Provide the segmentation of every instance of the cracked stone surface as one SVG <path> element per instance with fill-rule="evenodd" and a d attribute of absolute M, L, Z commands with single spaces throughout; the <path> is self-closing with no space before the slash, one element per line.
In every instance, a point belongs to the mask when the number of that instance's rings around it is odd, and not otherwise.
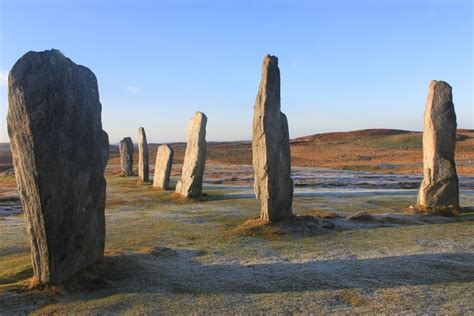
<path fill-rule="evenodd" d="M 157 150 L 153 184 L 154 187 L 161 188 L 166 190 L 169 189 L 169 184 L 172 165 L 173 157 L 173 149 L 168 145 L 160 145 Z"/>
<path fill-rule="evenodd" d="M 134 147 L 132 139 L 130 137 L 126 137 L 121 140 L 119 144 L 120 156 L 121 170 L 121 174 L 124 176 L 133 176 L 133 157 Z"/>
<path fill-rule="evenodd" d="M 185 197 L 199 197 L 202 193 L 202 184 L 205 165 L 207 144 L 206 141 L 206 130 L 207 118 L 205 114 L 201 112 L 196 112 L 189 122 L 188 129 L 188 137 L 183 166 L 181 179 L 178 181 L 175 192 Z"/>
<path fill-rule="evenodd" d="M 280 111 L 281 106 L 280 99 L 280 72 L 278 66 L 278 57 L 266 55 L 263 61 L 261 81 L 254 108 L 252 149 L 255 178 L 254 188 L 256 196 L 261 202 L 261 219 L 267 221 L 274 221 L 280 219 L 292 217 L 293 182 L 291 175 L 291 160 L 289 138 L 288 123 L 285 114 Z"/>
<path fill-rule="evenodd" d="M 451 206 L 459 206 L 459 187 L 455 161 L 456 130 L 457 126 L 456 117 L 454 106 L 452 99 L 452 88 L 448 83 L 441 81 L 431 81 L 430 83 L 424 117 L 423 146 L 423 181 L 420 187 L 418 198 L 418 205 L 429 208 Z"/>
<path fill-rule="evenodd" d="M 106 188 L 104 173 L 109 151 L 108 137 L 101 124 L 101 106 L 96 78 L 92 71 L 85 67 L 76 64 L 56 49 L 42 52 L 28 52 L 15 63 L 9 75 L 9 106 L 7 120 L 16 179 L 26 219 L 27 229 L 31 246 L 33 272 L 37 283 L 44 284 L 60 284 L 82 269 L 91 265 L 103 256 L 105 239 L 105 219 L 104 215 Z"/>
<path fill-rule="evenodd" d="M 139 178 L 144 182 L 148 182 L 149 180 L 149 163 L 148 148 L 146 135 L 145 131 L 143 127 L 139 127 L 139 137 L 138 141 L 139 153 L 139 159 L 138 174 Z"/>

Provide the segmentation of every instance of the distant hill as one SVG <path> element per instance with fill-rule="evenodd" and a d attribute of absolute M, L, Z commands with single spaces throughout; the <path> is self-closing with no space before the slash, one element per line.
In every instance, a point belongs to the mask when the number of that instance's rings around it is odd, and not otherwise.
<path fill-rule="evenodd" d="M 415 131 L 411 131 L 395 129 L 364 129 L 360 130 L 351 131 L 343 132 L 334 132 L 322 133 L 311 135 L 299 137 L 290 140 L 295 143 L 298 142 L 310 142 L 315 141 L 326 142 L 330 142 L 345 141 L 343 142 L 354 141 L 360 139 L 381 137 L 397 135 L 406 135 L 421 136 L 423 132 Z M 474 133 L 474 130 L 470 129 L 458 129 L 457 132 L 458 133 L 457 138 L 458 141 L 466 139 L 467 135 L 464 134 Z"/>
<path fill-rule="evenodd" d="M 379 172 L 422 173 L 422 132 L 393 129 L 364 129 L 355 131 L 322 133 L 300 137 L 291 140 L 292 165 L 296 166 L 321 167 Z M 208 141 L 207 163 L 235 164 L 252 165 L 252 148 L 251 141 L 218 142 Z M 456 157 L 458 173 L 468 175 L 474 175 L 474 129 L 458 129 L 457 138 Z M 8 143 L 0 143 L 0 172 L 11 167 L 11 155 Z M 169 144 L 175 151 L 174 164 L 182 163 L 186 144 L 182 142 Z M 119 154 L 118 145 L 111 145 L 110 164 L 119 164 Z M 154 166 L 156 151 L 158 144 L 149 143 L 150 166 Z M 137 146 L 135 143 L 135 160 L 138 154 Z"/>
<path fill-rule="evenodd" d="M 300 137 L 296 138 L 292 140 L 293 142 L 312 141 L 335 141 L 342 140 L 346 141 L 377 136 L 375 137 L 386 136 L 404 134 L 418 134 L 421 132 L 415 132 L 403 130 L 393 129 L 362 129 L 364 130 L 359 130 L 344 132 L 334 132 L 322 133 Z"/>

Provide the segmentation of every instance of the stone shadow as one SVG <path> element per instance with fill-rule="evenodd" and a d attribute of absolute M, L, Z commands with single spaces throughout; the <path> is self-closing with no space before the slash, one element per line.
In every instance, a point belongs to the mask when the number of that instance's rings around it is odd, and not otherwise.
<path fill-rule="evenodd" d="M 70 290 L 89 291 L 108 289 L 115 293 L 130 292 L 130 290 L 141 292 L 163 292 L 202 294 L 242 294 L 271 293 L 293 291 L 311 291 L 354 288 L 370 290 L 396 287 L 470 282 L 474 281 L 474 253 L 445 253 L 423 254 L 364 259 L 344 259 L 320 260 L 298 263 L 284 261 L 243 265 L 234 263 L 224 264 L 202 264 L 195 258 L 203 254 L 196 250 L 160 248 L 158 247 L 149 254 L 132 254 L 107 257 L 99 264 L 76 278 L 72 283 L 75 287 L 68 286 Z M 87 274 L 100 276 L 91 282 Z"/>
<path fill-rule="evenodd" d="M 130 253 L 107 256 L 100 262 L 78 274 L 58 290 L 37 291 L 12 289 L 0 293 L 0 303 L 4 302 L 7 310 L 15 310 L 19 303 L 34 300 L 31 310 L 52 303 L 69 303 L 79 301 L 96 300 L 119 294 L 144 294 L 163 293 L 167 295 L 192 294 L 226 294 L 231 295 L 354 289 L 359 289 L 367 291 L 405 286 L 423 286 L 474 282 L 474 254 L 462 252 L 458 253 L 439 253 L 381 257 L 382 258 L 316 260 L 304 262 L 289 262 L 282 260 L 275 262 L 252 264 L 224 263 L 202 264 L 199 259 L 204 253 L 194 250 L 156 247 L 145 253 Z M 15 304 L 9 304 L 11 299 L 15 299 Z"/>

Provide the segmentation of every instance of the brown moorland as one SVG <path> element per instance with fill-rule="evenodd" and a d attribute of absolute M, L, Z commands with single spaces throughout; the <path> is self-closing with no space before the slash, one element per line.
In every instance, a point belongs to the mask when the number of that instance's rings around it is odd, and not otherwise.
<path fill-rule="evenodd" d="M 392 129 L 367 129 L 358 131 L 323 133 L 291 139 L 292 166 L 313 167 L 321 167 L 348 170 L 366 171 L 386 173 L 422 173 L 422 133 L 418 132 Z M 252 165 L 251 141 L 236 141 L 234 142 L 208 142 L 207 163 Z M 456 154 L 457 169 L 459 174 L 474 176 L 474 129 L 458 129 L 457 135 Z M 11 155 L 8 144 L 0 144 L 0 173 L 12 167 Z M 184 157 L 185 143 L 170 143 L 175 152 L 173 164 L 181 164 Z M 118 145 L 111 145 L 111 152 L 110 159 L 111 165 L 119 165 Z M 153 168 L 156 157 L 156 151 L 159 144 L 149 144 L 150 162 L 150 167 Z M 138 163 L 138 152 L 136 144 L 134 162 Z M 120 170 L 107 170 L 113 174 Z"/>

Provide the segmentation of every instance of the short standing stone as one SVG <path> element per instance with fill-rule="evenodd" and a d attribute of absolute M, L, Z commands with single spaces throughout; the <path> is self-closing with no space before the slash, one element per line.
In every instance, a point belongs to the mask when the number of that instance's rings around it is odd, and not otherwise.
<path fill-rule="evenodd" d="M 188 127 L 188 139 L 183 166 L 181 180 L 178 181 L 175 192 L 185 197 L 199 197 L 202 193 L 202 183 L 205 166 L 206 152 L 206 130 L 207 118 L 205 114 L 197 111 L 190 121 Z"/>
<path fill-rule="evenodd" d="M 130 137 L 126 137 L 120 141 L 119 146 L 120 153 L 121 169 L 121 174 L 124 176 L 133 176 L 133 156 L 134 146 L 131 138 Z"/>
<path fill-rule="evenodd" d="M 102 129 L 101 118 L 101 108 L 96 77 L 88 68 L 76 64 L 56 50 L 40 52 L 29 52 L 19 59 L 13 67 L 9 75 L 9 107 L 7 120 L 16 178 L 24 210 L 31 247 L 33 272 L 37 283 L 44 284 L 60 284 L 82 269 L 94 263 L 103 256 L 105 235 L 105 219 L 104 215 L 106 187 L 104 172 L 108 155 L 108 136 Z"/>
<path fill-rule="evenodd" d="M 161 188 L 166 190 L 169 189 L 169 183 L 172 165 L 173 157 L 173 149 L 168 145 L 160 145 L 157 150 L 153 184 L 154 187 Z"/>
<path fill-rule="evenodd" d="M 456 116 L 452 99 L 452 89 L 450 85 L 442 81 L 430 81 L 428 96 L 424 116 L 423 147 L 423 165 L 424 177 L 420 189 L 418 199 L 418 205 L 427 208 L 436 208 L 448 206 L 459 206 L 459 189 L 454 156 L 455 154 L 456 132 L 457 127 Z"/>
<path fill-rule="evenodd" d="M 139 137 L 138 141 L 139 151 L 139 160 L 138 173 L 139 177 L 142 181 L 147 182 L 149 181 L 149 167 L 148 148 L 146 136 L 145 131 L 143 127 L 139 127 Z"/>
<path fill-rule="evenodd" d="M 277 57 L 268 55 L 264 57 L 260 86 L 254 108 L 253 129 L 253 139 L 252 146 L 255 177 L 254 189 L 257 197 L 261 202 L 261 219 L 265 221 L 272 221 L 292 217 L 293 182 L 291 176 L 291 159 L 287 118 L 280 110 L 280 74 Z"/>

